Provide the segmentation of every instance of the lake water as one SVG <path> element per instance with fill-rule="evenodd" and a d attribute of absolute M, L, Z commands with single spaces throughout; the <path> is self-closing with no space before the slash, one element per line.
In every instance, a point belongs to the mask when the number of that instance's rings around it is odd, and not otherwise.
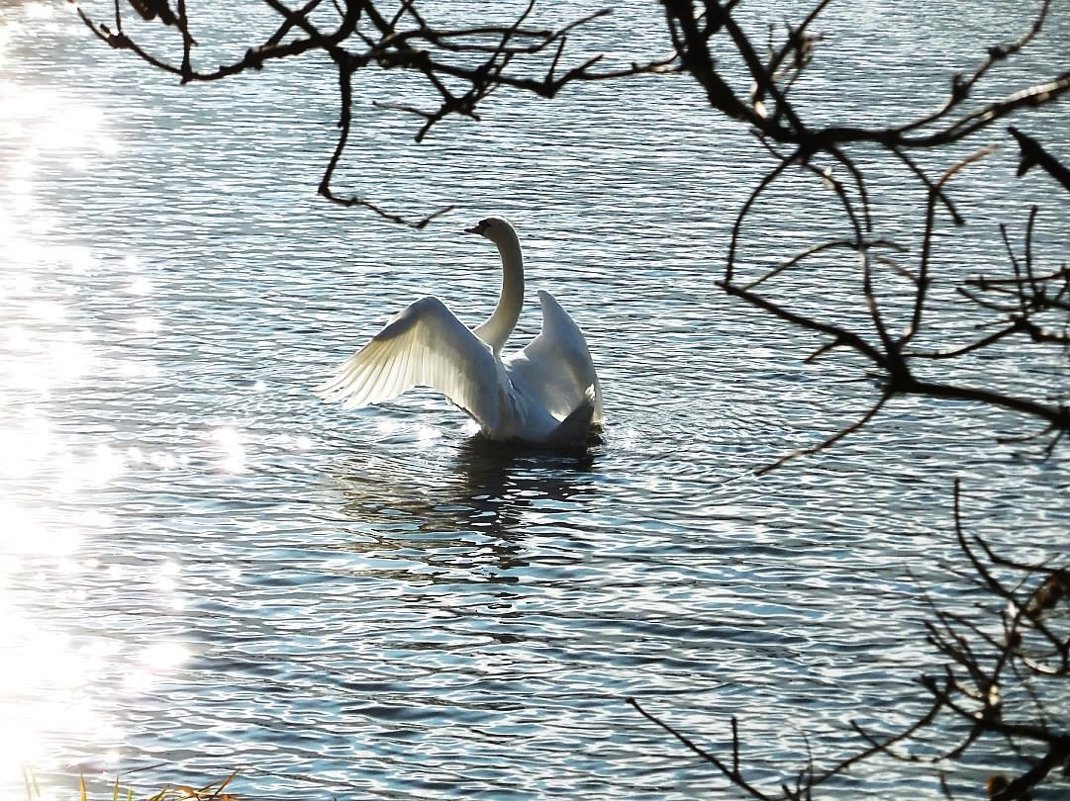
<path fill-rule="evenodd" d="M 875 400 L 874 387 L 847 361 L 801 362 L 819 342 L 756 316 L 715 289 L 734 213 L 768 164 L 748 134 L 703 111 L 697 91 L 683 78 L 580 87 L 551 104 L 502 94 L 479 123 L 453 122 L 415 146 L 413 118 L 373 110 L 370 100 L 403 101 L 414 85 L 383 74 L 359 77 L 358 129 L 337 185 L 416 216 L 450 203 L 458 208 L 419 233 L 317 200 L 314 188 L 335 140 L 336 84 L 324 62 L 311 57 L 220 84 L 186 87 L 95 41 L 64 2 L 0 4 L 0 793 L 24 799 L 23 770 L 36 775 L 44 798 L 71 798 L 80 773 L 106 798 L 115 775 L 145 795 L 169 782 L 208 783 L 239 769 L 235 792 L 256 799 L 674 799 L 738 797 L 716 773 L 628 707 L 628 695 L 721 755 L 735 714 L 754 777 L 777 784 L 805 765 L 807 743 L 824 766 L 860 747 L 849 720 L 891 733 L 925 705 L 914 678 L 939 664 L 923 635 L 928 601 L 963 609 L 977 600 L 953 574 L 952 479 L 963 478 L 966 525 L 1012 554 L 1067 555 L 1067 450 L 1043 461 L 1036 446 L 994 443 L 991 432 L 1035 431 L 1035 425 L 963 404 L 896 400 L 874 424 L 823 455 L 796 460 L 759 480 L 752 471 L 847 424 Z M 499 278 L 493 247 L 460 231 L 491 211 L 508 215 L 522 232 L 531 288 L 548 287 L 585 329 L 603 382 L 608 417 L 604 443 L 580 458 L 480 448 L 462 415 L 434 394 L 417 391 L 387 406 L 351 412 L 318 401 L 308 390 L 414 297 L 433 292 L 474 323 L 492 308 Z M 952 4 L 941 10 L 873 1 L 829 16 L 826 61 L 800 90 L 823 109 L 883 120 L 974 61 L 986 44 L 1011 38 L 1029 17 L 1020 3 Z M 1011 144 L 962 177 L 958 196 L 971 223 L 942 258 L 964 274 L 1003 268 L 997 223 L 1021 230 L 1029 202 L 1044 202 L 1039 234 L 1051 264 L 1070 253 L 1069 206 L 1039 173 L 1015 183 Z M 833 230 L 836 211 L 817 187 L 801 181 L 772 195 L 753 220 L 745 260 L 783 256 Z M 877 760 L 826 790 L 823 798 L 942 798 L 932 771 Z M 1066 397 L 1066 359 L 977 361 L 962 368 Z M 872 165 L 877 211 L 890 236 L 911 237 L 919 216 L 897 173 Z M 1003 89 L 1031 67 L 1053 75 L 1070 42 L 1069 5 L 1061 0 L 1035 55 L 995 76 Z M 653 12 L 643 6 L 608 19 L 577 46 L 656 52 L 658 40 L 634 21 Z M 949 780 L 961 797 L 972 797 L 1001 752 L 984 744 Z M 1070 155 L 1066 102 L 1028 126 L 1057 152 Z M 221 4 L 204 52 L 222 54 L 246 18 Z M 813 303 L 852 305 L 816 269 L 802 288 Z M 530 300 L 515 342 L 535 334 L 540 317 Z"/>

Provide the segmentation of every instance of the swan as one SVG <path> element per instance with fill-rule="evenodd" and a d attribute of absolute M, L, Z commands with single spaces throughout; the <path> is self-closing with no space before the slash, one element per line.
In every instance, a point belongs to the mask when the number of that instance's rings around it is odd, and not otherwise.
<path fill-rule="evenodd" d="M 418 385 L 437 389 L 479 424 L 482 434 L 490 440 L 548 447 L 575 447 L 583 445 L 603 421 L 602 392 L 585 337 L 575 322 L 549 292 L 538 291 L 542 312 L 542 331 L 522 349 L 502 358 L 502 351 L 520 317 L 524 299 L 523 257 L 518 235 L 508 220 L 490 216 L 464 232 L 481 235 L 496 245 L 502 261 L 503 281 L 497 304 L 487 321 L 469 329 L 435 296 L 422 297 L 399 314 L 314 391 L 323 399 L 344 401 L 347 408 L 357 408 L 389 400 Z"/>

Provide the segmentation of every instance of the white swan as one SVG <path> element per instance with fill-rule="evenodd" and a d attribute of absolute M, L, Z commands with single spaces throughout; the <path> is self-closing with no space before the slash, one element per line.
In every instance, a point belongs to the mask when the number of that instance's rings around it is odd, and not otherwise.
<path fill-rule="evenodd" d="M 436 297 L 427 296 L 411 304 L 341 366 L 333 378 L 314 390 L 323 398 L 345 401 L 347 407 L 354 408 L 389 400 L 418 385 L 434 387 L 479 423 L 482 433 L 490 439 L 554 447 L 571 447 L 585 444 L 592 430 L 601 426 L 603 413 L 601 389 L 585 338 L 577 325 L 549 293 L 539 291 L 543 317 L 542 331 L 525 348 L 502 359 L 501 351 L 519 319 L 524 297 L 523 257 L 516 230 L 504 219 L 490 216 L 465 232 L 479 234 L 496 244 L 504 266 L 502 289 L 494 313 L 482 324 L 470 330 Z"/>

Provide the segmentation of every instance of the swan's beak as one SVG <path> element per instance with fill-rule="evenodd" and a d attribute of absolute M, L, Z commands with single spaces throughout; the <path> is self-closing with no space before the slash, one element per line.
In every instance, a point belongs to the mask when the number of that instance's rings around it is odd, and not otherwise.
<path fill-rule="evenodd" d="M 478 225 L 468 228 L 464 229 L 464 233 L 473 234 L 481 234 L 481 231 Z"/>

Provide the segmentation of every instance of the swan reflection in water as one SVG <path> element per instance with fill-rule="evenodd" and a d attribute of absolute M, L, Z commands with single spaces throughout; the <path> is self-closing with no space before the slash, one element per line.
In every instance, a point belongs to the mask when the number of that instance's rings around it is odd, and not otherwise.
<path fill-rule="evenodd" d="M 475 435 L 453 449 L 436 449 L 436 454 L 450 454 L 436 462 L 428 452 L 398 459 L 396 455 L 345 460 L 336 476 L 346 498 L 343 514 L 358 525 L 353 540 L 342 546 L 345 550 L 379 558 L 397 557 L 396 578 L 428 579 L 428 567 L 448 568 L 455 581 L 458 570 L 478 575 L 478 581 L 517 582 L 514 570 L 527 564 L 522 557 L 525 526 L 568 528 L 572 519 L 584 514 L 584 507 L 595 491 L 597 451 L 563 452 L 508 446 Z M 370 571 L 382 576 L 385 568 L 380 562 Z"/>
<path fill-rule="evenodd" d="M 569 507 L 579 503 L 594 490 L 592 471 L 597 457 L 589 449 L 575 452 L 534 450 L 521 446 L 506 446 L 477 436 L 472 438 L 457 451 L 454 467 L 463 484 L 465 498 L 472 515 L 471 524 L 483 523 L 478 529 L 498 538 L 511 539 L 517 536 L 516 529 L 526 511 L 543 509 L 566 514 L 572 511 Z"/>

